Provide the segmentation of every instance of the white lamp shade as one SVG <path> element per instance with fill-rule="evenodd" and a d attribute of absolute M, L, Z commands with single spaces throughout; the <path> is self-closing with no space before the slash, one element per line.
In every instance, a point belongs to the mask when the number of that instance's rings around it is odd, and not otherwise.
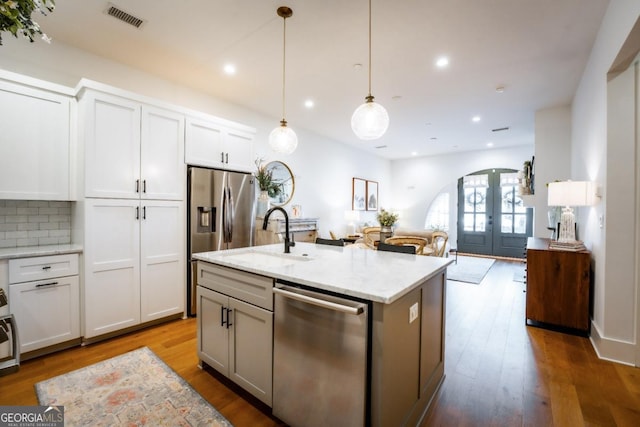
<path fill-rule="evenodd" d="M 278 153 L 287 154 L 293 153 L 297 147 L 298 141 L 296 133 L 291 128 L 287 127 L 285 123 L 273 130 L 269 136 L 269 144 L 272 149 Z"/>
<path fill-rule="evenodd" d="M 594 182 L 588 181 L 565 181 L 563 182 L 554 182 L 549 184 L 548 189 L 548 206 L 589 206 L 595 204 L 596 200 L 596 186 Z"/>
<path fill-rule="evenodd" d="M 372 100 L 366 102 L 358 107 L 352 116 L 351 123 L 352 129 L 358 138 L 365 140 L 372 140 L 380 138 L 387 130 L 389 125 L 389 116 L 385 108 L 381 105 Z"/>

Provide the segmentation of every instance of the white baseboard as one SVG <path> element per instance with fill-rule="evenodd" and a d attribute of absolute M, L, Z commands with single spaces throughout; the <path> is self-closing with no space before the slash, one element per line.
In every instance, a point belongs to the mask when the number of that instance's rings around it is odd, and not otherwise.
<path fill-rule="evenodd" d="M 608 338 L 603 336 L 596 324 L 592 320 L 591 325 L 590 341 L 599 358 L 610 361 L 632 366 L 635 366 L 636 346 L 634 343 Z"/>

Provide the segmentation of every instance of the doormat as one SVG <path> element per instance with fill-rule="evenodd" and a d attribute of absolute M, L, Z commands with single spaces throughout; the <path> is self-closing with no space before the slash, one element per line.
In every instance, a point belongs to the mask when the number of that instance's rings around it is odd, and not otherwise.
<path fill-rule="evenodd" d="M 36 391 L 40 405 L 64 406 L 65 426 L 113 426 L 117 425 L 138 426 L 144 425 L 157 426 L 161 425 L 174 426 L 233 426 L 229 422 L 184 380 L 147 347 L 144 347 L 87 367 L 40 382 L 35 385 Z"/>
<path fill-rule="evenodd" d="M 481 282 L 493 264 L 495 263 L 495 259 L 458 255 L 457 262 L 448 266 L 447 271 L 447 279 L 450 280 L 478 284 Z"/>

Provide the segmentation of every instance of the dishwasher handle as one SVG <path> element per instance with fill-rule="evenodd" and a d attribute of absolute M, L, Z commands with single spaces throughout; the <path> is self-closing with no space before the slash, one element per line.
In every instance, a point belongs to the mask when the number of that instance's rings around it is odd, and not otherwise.
<path fill-rule="evenodd" d="M 354 307 L 344 305 L 304 295 L 288 290 L 286 289 L 293 289 L 295 288 L 284 287 L 274 287 L 273 292 L 288 298 L 311 304 L 332 310 L 354 315 L 361 315 L 364 311 L 365 304 L 360 304 Z"/>

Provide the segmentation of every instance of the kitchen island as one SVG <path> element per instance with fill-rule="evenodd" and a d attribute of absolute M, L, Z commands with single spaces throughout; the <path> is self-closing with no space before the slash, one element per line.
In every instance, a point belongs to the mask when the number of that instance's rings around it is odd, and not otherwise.
<path fill-rule="evenodd" d="M 198 354 L 201 361 L 222 373 L 273 408 L 274 415 L 293 425 L 418 425 L 444 377 L 444 334 L 446 267 L 451 261 L 445 258 L 410 255 L 356 248 L 299 243 L 284 255 L 282 244 L 195 254 L 198 261 Z M 347 320 L 339 322 L 333 314 L 309 310 L 303 302 L 315 294 L 324 294 L 329 301 L 347 301 L 340 310 L 357 310 L 357 315 L 339 313 Z M 308 406 L 294 409 L 294 399 L 309 402 Z M 286 302 L 284 295 L 296 292 L 298 301 Z M 316 313 L 310 322 L 301 322 L 303 313 L 309 318 L 309 313 Z M 361 355 L 361 364 L 349 358 L 352 353 Z M 365 333 L 354 333 L 360 327 Z"/>

